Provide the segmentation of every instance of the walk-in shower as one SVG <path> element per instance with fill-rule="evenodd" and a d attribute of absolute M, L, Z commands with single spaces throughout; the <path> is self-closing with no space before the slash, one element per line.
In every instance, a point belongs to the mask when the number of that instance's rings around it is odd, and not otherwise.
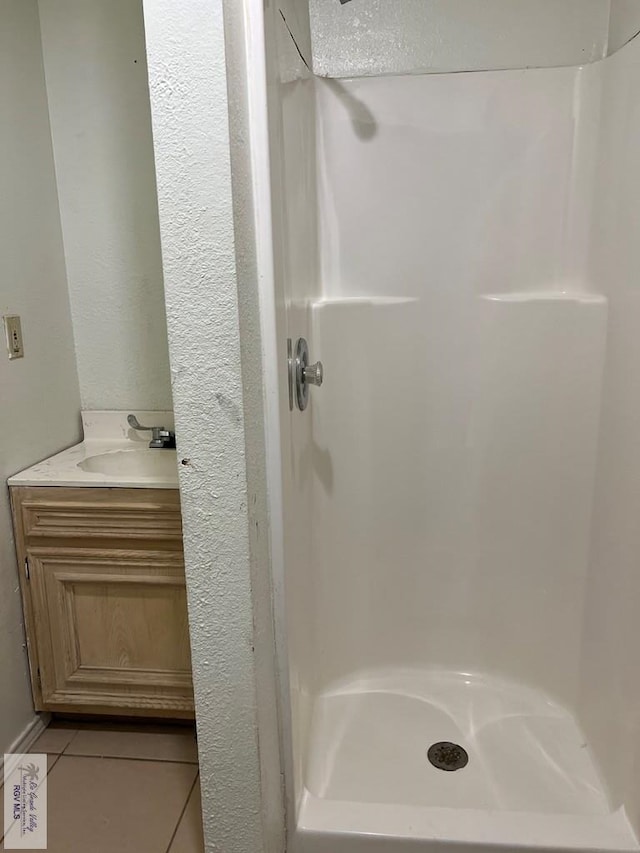
<path fill-rule="evenodd" d="M 284 560 L 275 568 L 276 619 L 283 690 L 283 738 L 288 794 L 289 848 L 296 853 L 353 853 L 477 849 L 640 850 L 640 634 L 635 618 L 640 598 L 640 259 L 637 230 L 640 226 L 640 45 L 637 7 L 620 2 L 431 2 L 430 29 L 439 32 L 414 70 L 443 73 L 394 73 L 392 42 L 413 52 L 422 49 L 413 32 L 375 30 L 385 4 L 312 0 L 311 6 L 291 0 L 267 11 L 269 103 L 278 339 Z M 324 383 L 310 389 L 308 406 L 289 406 L 287 344 L 308 340 L 307 361 L 323 361 Z M 519 10 L 516 48 L 501 37 L 478 48 L 467 18 L 471 6 L 483 5 L 486 20 Z M 349 11 L 343 39 L 330 22 Z M 459 28 L 455 52 L 446 46 Z"/>

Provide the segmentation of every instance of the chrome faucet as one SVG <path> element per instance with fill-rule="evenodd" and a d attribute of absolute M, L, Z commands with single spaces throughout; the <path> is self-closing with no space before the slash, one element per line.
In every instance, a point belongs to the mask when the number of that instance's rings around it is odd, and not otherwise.
<path fill-rule="evenodd" d="M 129 414 L 127 418 L 128 423 L 134 430 L 143 431 L 152 431 L 152 439 L 148 446 L 153 449 L 172 449 L 176 447 L 175 433 L 162 426 L 155 426 L 149 427 L 141 425 L 134 414 Z"/>

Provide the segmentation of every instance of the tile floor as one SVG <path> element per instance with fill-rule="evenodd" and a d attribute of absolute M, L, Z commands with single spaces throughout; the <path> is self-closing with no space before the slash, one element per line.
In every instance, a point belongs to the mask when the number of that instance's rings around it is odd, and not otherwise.
<path fill-rule="evenodd" d="M 34 744 L 30 751 L 48 754 L 48 853 L 204 853 L 196 743 L 193 729 L 186 727 L 146 726 L 141 724 L 93 723 L 81 724 L 54 721 Z M 5 835 L 0 823 L 0 834 Z"/>

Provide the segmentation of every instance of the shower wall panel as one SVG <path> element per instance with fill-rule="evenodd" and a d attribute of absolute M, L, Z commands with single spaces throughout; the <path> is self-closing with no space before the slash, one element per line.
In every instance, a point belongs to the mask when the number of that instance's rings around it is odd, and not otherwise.
<path fill-rule="evenodd" d="M 313 308 L 313 336 L 328 377 L 313 407 L 313 534 L 318 684 L 323 687 L 362 671 L 422 667 L 497 674 L 540 688 L 573 708 L 576 702 L 607 311 L 606 299 L 591 290 L 583 255 L 589 221 L 598 115 L 581 70 L 555 70 L 318 82 L 320 231 L 323 296 Z"/>
<path fill-rule="evenodd" d="M 417 296 L 432 301 L 437 324 L 443 326 L 442 312 L 455 312 L 454 330 L 469 294 L 540 290 L 589 289 L 588 281 L 575 281 L 576 271 L 584 267 L 583 255 L 592 204 L 591 195 L 598 122 L 591 68 L 426 76 L 401 76 L 343 81 L 317 80 L 319 136 L 318 155 L 322 279 L 324 295 L 331 297 L 389 295 Z M 577 187 L 582 191 L 578 205 L 573 201 Z"/>
<path fill-rule="evenodd" d="M 287 734 L 284 749 L 290 816 L 295 814 L 294 799 L 301 794 L 302 765 L 311 698 L 315 688 L 312 621 L 314 579 L 311 555 L 311 494 L 313 474 L 310 455 L 311 437 L 311 420 L 289 411 L 286 382 L 287 338 L 309 337 L 309 316 L 307 305 L 318 294 L 317 197 L 315 173 L 315 105 L 313 80 L 299 53 L 276 4 L 267 2 L 265 10 L 267 57 L 269 68 L 269 123 L 271 155 L 275 306 L 277 343 L 277 363 L 271 366 L 286 383 L 280 385 L 278 430 L 280 438 L 282 503 L 282 529 L 274 522 L 274 539 L 281 538 L 274 548 L 274 577 L 280 673 L 284 690 L 290 690 L 282 709 L 284 730 Z M 283 6 L 300 45 L 308 38 L 308 15 L 305 22 L 306 5 L 293 0 Z"/>
<path fill-rule="evenodd" d="M 637 832 L 640 826 L 640 643 L 638 635 L 640 599 L 640 347 L 640 165 L 640 41 L 634 41 L 604 63 L 602 134 L 597 189 L 599 204 L 594 218 L 590 257 L 595 280 L 601 283 L 609 299 L 610 315 L 593 532 L 590 582 L 585 626 L 580 714 L 589 742 L 610 785 L 615 805 L 624 804 Z"/>
<path fill-rule="evenodd" d="M 431 668 L 502 675 L 538 688 L 573 707 L 576 700 L 606 321 L 606 300 L 597 296 L 471 297 L 468 359 L 453 366 L 428 338 L 428 311 L 419 300 L 327 300 L 315 305 L 313 337 L 328 374 L 321 405 L 314 406 L 312 456 L 315 482 L 313 499 L 317 660 L 315 668 L 323 687 L 352 675 L 382 669 Z"/>

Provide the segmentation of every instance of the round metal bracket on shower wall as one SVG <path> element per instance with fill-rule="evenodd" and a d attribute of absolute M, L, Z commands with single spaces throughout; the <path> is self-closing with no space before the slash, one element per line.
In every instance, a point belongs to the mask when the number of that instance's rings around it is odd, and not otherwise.
<path fill-rule="evenodd" d="M 290 410 L 293 410 L 294 390 L 297 408 L 303 412 L 307 407 L 309 399 L 309 389 L 311 385 L 321 386 L 323 382 L 324 372 L 322 363 L 319 361 L 314 364 L 309 364 L 309 350 L 307 342 L 304 338 L 298 338 L 294 352 L 291 346 L 291 339 L 287 341 L 288 357 L 289 403 Z"/>

